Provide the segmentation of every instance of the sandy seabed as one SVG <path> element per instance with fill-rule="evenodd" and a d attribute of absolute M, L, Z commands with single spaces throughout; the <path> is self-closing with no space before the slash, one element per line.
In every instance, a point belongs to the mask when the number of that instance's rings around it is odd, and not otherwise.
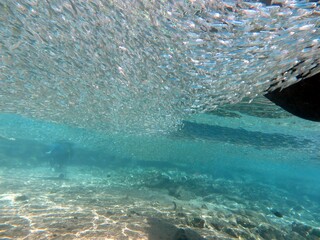
<path fill-rule="evenodd" d="M 303 204 L 290 198 L 286 192 L 273 186 L 233 180 L 217 179 L 201 174 L 189 174 L 176 170 L 143 169 L 138 167 L 130 168 L 103 169 L 93 167 L 68 166 L 63 173 L 55 172 L 47 167 L 25 168 L 0 168 L 0 240 L 15 239 L 129 239 L 169 240 L 220 239 L 320 239 L 320 220 L 316 213 L 320 211 L 320 204 L 305 197 Z"/>

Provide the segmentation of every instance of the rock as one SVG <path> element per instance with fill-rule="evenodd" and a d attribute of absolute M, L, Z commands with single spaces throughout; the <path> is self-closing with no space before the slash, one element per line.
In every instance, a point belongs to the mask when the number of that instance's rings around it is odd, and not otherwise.
<path fill-rule="evenodd" d="M 319 238 L 320 240 L 320 229 L 318 228 L 313 228 L 310 233 L 311 236 L 314 236 Z"/>
<path fill-rule="evenodd" d="M 216 194 L 210 194 L 203 197 L 204 202 L 205 201 L 210 202 L 214 202 L 216 200 L 217 196 Z"/>
<path fill-rule="evenodd" d="M 21 195 L 17 196 L 13 199 L 16 201 L 27 201 L 28 199 L 29 198 L 25 195 Z"/>
<path fill-rule="evenodd" d="M 176 233 L 173 238 L 173 240 L 206 240 L 199 235 L 199 234 L 194 231 L 193 231 L 190 229 L 185 229 L 179 228 L 176 232 Z"/>
<path fill-rule="evenodd" d="M 196 232 L 190 229 L 177 228 L 176 226 L 164 220 L 156 218 L 148 218 L 148 223 L 150 227 L 146 229 L 148 234 L 148 239 L 157 240 L 206 240 L 202 237 Z"/>
<path fill-rule="evenodd" d="M 251 240 L 255 239 L 253 235 L 252 237 L 249 232 L 247 232 L 241 229 L 228 227 L 224 227 L 223 229 L 223 233 L 224 232 L 230 236 L 234 238 L 241 239 Z"/>
<path fill-rule="evenodd" d="M 270 225 L 266 224 L 262 223 L 264 224 L 260 224 L 257 229 L 257 233 L 264 239 L 275 239 L 280 240 L 285 239 L 284 236 L 284 234 L 279 230 L 275 228 Z"/>
<path fill-rule="evenodd" d="M 208 208 L 206 204 L 202 204 L 201 207 L 202 209 L 206 209 L 207 211 Z"/>
<path fill-rule="evenodd" d="M 179 217 L 187 218 L 187 214 L 182 212 L 178 212 L 177 211 L 176 216 Z"/>
<path fill-rule="evenodd" d="M 1 232 L 8 229 L 13 228 L 13 226 L 9 224 L 0 224 L 0 232 Z M 0 239 L 2 240 L 1 237 Z"/>
<path fill-rule="evenodd" d="M 58 177 L 58 179 L 62 180 L 65 179 L 65 174 L 61 173 L 60 173 Z"/>
<path fill-rule="evenodd" d="M 224 232 L 233 237 L 238 238 L 239 237 L 237 233 L 233 228 L 225 227 L 224 229 L 223 227 L 223 232 Z"/>
<path fill-rule="evenodd" d="M 210 221 L 210 225 L 214 227 L 216 230 L 221 231 L 224 227 L 228 225 L 228 223 L 220 219 L 216 218 L 215 218 Z"/>
<path fill-rule="evenodd" d="M 170 195 L 178 199 L 183 200 L 190 200 L 196 198 L 196 195 L 192 192 L 186 190 L 182 187 L 180 186 L 176 188 L 170 188 L 169 191 L 169 195 Z"/>
<path fill-rule="evenodd" d="M 171 188 L 176 186 L 176 185 L 173 180 L 173 179 L 169 178 L 171 177 L 165 174 L 157 173 L 155 174 L 157 175 L 153 175 L 149 177 L 151 178 L 147 178 L 145 182 L 145 186 L 149 187 L 150 188 Z"/>
<path fill-rule="evenodd" d="M 289 233 L 285 236 L 285 239 L 288 240 L 304 240 L 306 239 L 297 233 L 295 232 L 291 232 Z"/>
<path fill-rule="evenodd" d="M 300 235 L 304 237 L 307 237 L 311 231 L 312 229 L 312 227 L 301 223 L 295 222 L 293 222 L 292 225 L 292 230 L 293 232 L 297 232 Z"/>
<path fill-rule="evenodd" d="M 250 229 L 256 227 L 256 225 L 249 220 L 243 217 L 237 217 L 236 220 L 237 224 L 241 225 L 242 227 Z"/>
<path fill-rule="evenodd" d="M 131 209 L 127 215 L 131 217 L 133 215 L 141 216 L 141 213 L 138 212 L 132 209 L 132 211 Z"/>
<path fill-rule="evenodd" d="M 205 224 L 205 220 L 202 219 L 198 217 L 196 217 L 192 219 L 191 224 L 193 227 L 200 228 L 204 228 Z"/>
<path fill-rule="evenodd" d="M 107 231 L 111 229 L 112 229 L 112 224 L 104 223 L 103 224 L 99 224 L 97 228 L 97 230 L 102 230 Z"/>

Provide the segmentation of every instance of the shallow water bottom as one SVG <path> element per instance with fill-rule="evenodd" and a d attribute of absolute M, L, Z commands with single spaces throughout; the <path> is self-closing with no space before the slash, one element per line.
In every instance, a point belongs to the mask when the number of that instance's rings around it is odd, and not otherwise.
<path fill-rule="evenodd" d="M 261 184 L 248 180 L 247 182 L 213 177 L 203 174 L 190 174 L 177 170 L 160 170 L 153 168 L 145 169 L 140 167 L 108 169 L 76 166 L 69 166 L 61 173 L 53 171 L 46 167 L 24 168 L 0 168 L 0 239 L 145 239 L 154 240 L 167 239 L 274 239 L 320 239 L 320 222 L 316 213 L 320 211 L 318 203 L 306 197 L 298 200 L 290 197 L 290 193 L 282 189 L 278 189 L 271 185 Z"/>

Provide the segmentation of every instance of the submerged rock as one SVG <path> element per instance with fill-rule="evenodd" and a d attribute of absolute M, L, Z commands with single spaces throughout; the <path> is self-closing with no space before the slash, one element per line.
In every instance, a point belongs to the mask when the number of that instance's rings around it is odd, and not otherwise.
<path fill-rule="evenodd" d="M 240 216 L 236 218 L 237 225 L 238 224 L 242 226 L 242 227 L 250 229 L 256 227 L 256 225 L 254 223 L 247 219 L 243 217 L 240 217 Z"/>
<path fill-rule="evenodd" d="M 223 229 L 224 232 L 233 237 L 238 238 L 239 236 L 237 232 L 232 228 L 227 227 Z"/>
<path fill-rule="evenodd" d="M 312 231 L 312 227 L 304 224 L 303 223 L 293 222 L 292 225 L 292 231 L 295 232 L 304 237 L 307 237 L 310 233 Z"/>
<path fill-rule="evenodd" d="M 183 212 L 176 212 L 176 216 L 181 218 L 184 217 L 182 218 L 187 218 L 187 214 Z"/>
<path fill-rule="evenodd" d="M 0 230 L 1 232 L 5 230 L 9 230 L 7 229 L 13 228 L 13 226 L 9 224 L 0 224 Z M 0 239 L 2 240 L 2 238 Z"/>
<path fill-rule="evenodd" d="M 194 231 L 190 229 L 185 229 L 179 228 L 176 232 L 176 233 L 173 238 L 173 240 L 206 240 L 199 235 L 199 234 Z"/>
<path fill-rule="evenodd" d="M 214 227 L 216 230 L 221 231 L 224 227 L 228 225 L 229 224 L 225 221 L 221 220 L 217 218 L 213 218 L 210 223 L 210 225 Z"/>
<path fill-rule="evenodd" d="M 305 237 L 303 237 L 297 233 L 295 232 L 290 232 L 292 233 L 288 233 L 286 236 L 286 240 L 305 240 Z"/>
<path fill-rule="evenodd" d="M 192 219 L 191 224 L 193 227 L 200 228 L 204 228 L 205 226 L 205 220 L 202 219 L 198 217 L 196 217 Z"/>
<path fill-rule="evenodd" d="M 311 236 L 314 236 L 320 239 L 320 228 L 313 228 L 310 233 Z"/>
<path fill-rule="evenodd" d="M 149 187 L 150 188 L 169 188 L 176 185 L 172 178 L 170 178 L 170 176 L 156 172 L 154 176 L 154 173 L 145 179 L 145 186 Z"/>
<path fill-rule="evenodd" d="M 201 237 L 198 233 L 190 229 L 178 228 L 174 225 L 164 220 L 156 218 L 149 218 L 148 221 L 150 227 L 147 230 L 149 238 L 149 239 L 156 240 L 205 240 L 205 238 Z"/>
<path fill-rule="evenodd" d="M 18 196 L 17 196 L 13 199 L 16 201 L 27 201 L 29 198 L 25 195 L 20 195 Z"/>
<path fill-rule="evenodd" d="M 302 223 L 294 222 L 292 224 L 292 231 L 296 233 L 297 233 L 304 238 L 311 239 L 320 239 L 320 229 L 318 228 L 313 228 L 313 227 Z"/>
<path fill-rule="evenodd" d="M 263 239 L 276 239 L 278 240 L 285 239 L 284 236 L 284 234 L 279 230 L 268 224 L 267 224 L 264 223 L 259 225 L 256 231 Z"/>
<path fill-rule="evenodd" d="M 178 199 L 183 200 L 190 200 L 196 198 L 196 196 L 193 192 L 185 190 L 183 187 L 179 186 L 175 188 L 170 188 L 169 191 L 169 195 L 170 195 Z"/>
<path fill-rule="evenodd" d="M 65 174 L 61 173 L 60 173 L 58 177 L 58 178 L 62 180 L 63 179 L 65 179 Z"/>
<path fill-rule="evenodd" d="M 241 239 L 251 240 L 255 239 L 254 237 L 250 235 L 250 233 L 245 231 L 241 229 L 228 227 L 224 227 L 226 228 L 223 228 L 223 232 L 224 232 L 230 236 L 234 238 Z"/>

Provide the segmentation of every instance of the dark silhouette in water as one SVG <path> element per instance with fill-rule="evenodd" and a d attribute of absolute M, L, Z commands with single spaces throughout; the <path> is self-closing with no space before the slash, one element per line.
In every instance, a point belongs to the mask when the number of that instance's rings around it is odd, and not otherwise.
<path fill-rule="evenodd" d="M 298 82 L 284 89 L 277 89 L 271 92 L 268 92 L 265 96 L 270 100 L 285 110 L 297 116 L 308 120 L 320 122 L 320 72 L 310 77 L 303 78 Z"/>
<path fill-rule="evenodd" d="M 289 135 L 277 133 L 265 133 L 257 131 L 249 131 L 244 129 L 238 128 L 232 128 L 215 125 L 206 124 L 187 121 L 183 121 L 183 125 L 180 130 L 171 136 L 188 139 L 202 139 L 215 141 L 228 142 L 233 144 L 242 145 L 251 145 L 258 148 L 269 148 L 290 147 L 299 148 L 307 146 L 313 142 L 308 139 L 299 138 Z"/>
<path fill-rule="evenodd" d="M 312 73 L 313 70 L 319 67 L 319 59 L 314 62 L 314 66 L 310 69 L 306 69 L 306 71 L 298 75 L 297 78 L 298 82 L 288 87 L 283 89 L 279 88 L 268 92 L 265 96 L 271 101 L 285 110 L 298 117 L 309 120 L 314 121 L 320 122 L 320 72 L 313 74 Z M 282 5 L 281 1 L 267 0 L 259 0 L 268 6 L 275 5 L 283 6 Z M 306 60 L 301 60 L 298 64 L 287 71 L 288 72 L 296 72 L 298 68 L 297 67 Z M 319 0 L 312 0 L 308 1 L 317 3 Z"/>
<path fill-rule="evenodd" d="M 72 158 L 73 154 L 73 146 L 71 143 L 67 142 L 58 142 L 53 145 L 52 149 L 48 152 L 47 153 L 49 156 L 49 162 L 51 167 L 56 171 L 62 170 L 64 167 L 67 161 L 68 161 Z"/>
<path fill-rule="evenodd" d="M 272 212 L 276 217 L 281 218 L 283 217 L 283 214 L 278 211 L 277 212 L 276 210 Z"/>

